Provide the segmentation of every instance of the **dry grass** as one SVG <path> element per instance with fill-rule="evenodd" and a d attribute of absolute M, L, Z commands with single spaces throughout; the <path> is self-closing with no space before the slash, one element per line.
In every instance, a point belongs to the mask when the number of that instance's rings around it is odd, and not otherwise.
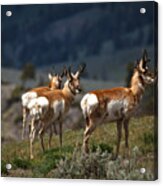
<path fill-rule="evenodd" d="M 55 173 L 53 173 L 60 169 L 58 168 L 60 161 L 64 161 L 68 159 L 72 161 L 73 153 L 74 149 L 78 148 L 78 157 L 81 153 L 80 151 L 82 143 L 83 135 L 83 129 L 74 131 L 69 130 L 65 131 L 63 137 L 63 144 L 64 144 L 62 149 L 59 148 L 59 143 L 58 136 L 53 136 L 52 150 L 46 150 L 45 154 L 41 150 L 40 144 L 38 138 L 34 144 L 34 148 L 35 160 L 29 160 L 28 141 L 17 142 L 13 141 L 2 145 L 2 176 L 28 177 L 57 177 Z M 132 161 L 133 167 L 131 170 L 134 171 L 138 170 L 143 167 L 153 176 L 142 177 L 148 180 L 153 180 L 155 177 L 154 168 L 155 170 L 154 136 L 154 117 L 150 116 L 140 118 L 133 118 L 130 122 L 130 137 L 129 135 L 130 153 L 131 155 L 129 161 Z M 97 151 L 98 147 L 100 147 L 102 153 L 107 152 L 109 157 L 114 152 L 116 144 L 116 126 L 114 122 L 109 124 L 101 125 L 95 131 L 91 137 L 90 142 L 90 146 L 92 150 L 92 154 Z M 122 160 L 121 164 L 125 160 L 124 155 L 124 134 L 123 136 L 121 146 L 120 154 L 119 158 Z M 13 166 L 11 171 L 6 171 L 5 164 L 10 162 Z M 132 176 L 128 177 L 127 176 L 123 178 L 130 179 L 134 179 Z M 111 179 L 111 177 L 106 177 L 106 179 Z M 115 165 L 117 166 L 117 161 L 115 161 Z M 136 179 L 141 179 L 141 177 L 137 177 Z M 46 146 L 47 144 L 47 136 L 46 138 Z M 125 172 L 126 170 L 129 168 L 125 168 Z"/>

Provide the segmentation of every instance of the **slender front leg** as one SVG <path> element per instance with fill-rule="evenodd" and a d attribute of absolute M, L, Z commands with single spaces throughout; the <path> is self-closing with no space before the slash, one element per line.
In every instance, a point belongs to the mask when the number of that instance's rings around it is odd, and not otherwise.
<path fill-rule="evenodd" d="M 33 143 L 35 138 L 36 130 L 34 124 L 35 124 L 35 120 L 36 119 L 32 118 L 31 123 L 30 127 L 31 126 L 29 137 L 30 141 L 30 159 L 33 159 L 34 158 L 33 151 Z"/>
<path fill-rule="evenodd" d="M 48 149 L 52 148 L 51 147 L 51 142 L 53 134 L 53 125 L 50 125 L 49 131 L 50 129 L 49 134 L 49 138 L 48 145 Z"/>
<path fill-rule="evenodd" d="M 53 129 L 56 136 L 58 134 L 57 130 L 56 125 L 57 124 L 53 123 Z"/>
<path fill-rule="evenodd" d="M 96 127 L 95 123 L 93 123 L 93 121 L 91 119 L 87 118 L 86 121 L 86 127 L 84 132 L 83 147 L 83 152 L 85 153 L 89 153 L 89 150 L 88 145 L 89 139 L 92 133 L 95 129 Z"/>
<path fill-rule="evenodd" d="M 23 118 L 22 131 L 22 140 L 24 140 L 25 130 L 27 117 L 27 110 L 24 106 L 23 109 Z"/>
<path fill-rule="evenodd" d="M 62 121 L 59 121 L 59 133 L 60 143 L 60 147 L 62 147 Z"/>
<path fill-rule="evenodd" d="M 44 139 L 43 138 L 45 130 L 43 126 L 42 127 L 39 132 L 40 139 L 41 143 L 41 146 L 44 153 L 45 150 L 44 143 Z"/>
<path fill-rule="evenodd" d="M 119 152 L 120 144 L 122 133 L 122 120 L 118 120 L 117 123 L 117 145 L 115 157 L 113 158 L 114 160 L 117 159 Z"/>
<path fill-rule="evenodd" d="M 129 146 L 128 142 L 129 132 L 128 125 L 129 127 L 129 119 L 125 119 L 123 123 L 124 124 L 125 138 L 125 146 L 126 150 L 127 154 L 126 152 L 128 158 L 129 156 Z"/>

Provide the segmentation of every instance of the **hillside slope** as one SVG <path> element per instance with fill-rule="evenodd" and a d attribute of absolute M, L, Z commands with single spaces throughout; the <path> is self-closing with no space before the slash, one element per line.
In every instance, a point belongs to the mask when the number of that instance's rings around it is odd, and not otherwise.
<path fill-rule="evenodd" d="M 133 118 L 130 123 L 130 135 L 129 139 L 130 149 L 130 158 L 125 158 L 124 135 L 122 140 L 120 154 L 116 161 L 110 160 L 111 156 L 114 152 L 116 143 L 116 128 L 113 123 L 101 126 L 96 129 L 90 140 L 91 151 L 89 156 L 83 156 L 81 152 L 81 147 L 83 136 L 83 129 L 74 131 L 70 130 L 65 131 L 63 137 L 63 149 L 59 148 L 58 136 L 53 137 L 52 149 L 42 153 L 38 139 L 36 141 L 34 145 L 35 160 L 29 160 L 28 141 L 15 142 L 13 141 L 7 144 L 2 147 L 2 176 L 21 177 L 39 177 L 62 178 L 67 178 L 108 179 L 129 179 L 152 180 L 156 179 L 156 159 L 155 154 L 156 146 L 153 145 L 156 138 L 154 134 L 154 117 L 143 117 L 138 119 Z M 12 163 L 12 170 L 7 171 L 5 167 L 6 163 Z M 141 167 L 146 169 L 145 175 L 140 173 Z M 46 145 L 47 143 L 47 137 L 46 139 Z"/>

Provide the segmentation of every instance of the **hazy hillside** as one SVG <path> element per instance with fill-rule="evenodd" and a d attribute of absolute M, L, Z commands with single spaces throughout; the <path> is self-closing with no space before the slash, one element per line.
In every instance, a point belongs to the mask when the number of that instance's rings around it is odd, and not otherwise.
<path fill-rule="evenodd" d="M 46 66 L 52 64 L 67 62 L 73 62 L 86 60 L 93 57 L 101 66 L 101 63 L 106 65 L 109 63 L 114 64 L 114 61 L 108 61 L 102 58 L 111 58 L 116 55 L 119 62 L 122 56 L 118 56 L 117 53 L 122 50 L 130 51 L 132 49 L 137 47 L 139 50 L 148 46 L 153 45 L 153 28 L 154 24 L 152 15 L 153 2 L 141 2 L 139 3 L 114 3 L 80 4 L 42 5 L 25 6 L 21 5 L 9 6 L 2 6 L 2 66 L 18 67 L 22 67 L 25 63 L 30 62 L 39 67 Z M 148 11 L 145 15 L 141 15 L 138 10 L 142 7 L 146 7 Z M 13 14 L 11 18 L 5 15 L 6 10 L 12 10 Z"/>

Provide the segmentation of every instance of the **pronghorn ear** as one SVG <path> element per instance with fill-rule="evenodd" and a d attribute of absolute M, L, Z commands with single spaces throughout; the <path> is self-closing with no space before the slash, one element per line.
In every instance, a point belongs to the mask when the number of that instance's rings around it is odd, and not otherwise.
<path fill-rule="evenodd" d="M 50 72 L 48 75 L 49 80 L 52 80 L 52 74 Z"/>
<path fill-rule="evenodd" d="M 141 72 L 145 72 L 144 61 L 142 58 L 139 63 L 138 68 Z"/>

